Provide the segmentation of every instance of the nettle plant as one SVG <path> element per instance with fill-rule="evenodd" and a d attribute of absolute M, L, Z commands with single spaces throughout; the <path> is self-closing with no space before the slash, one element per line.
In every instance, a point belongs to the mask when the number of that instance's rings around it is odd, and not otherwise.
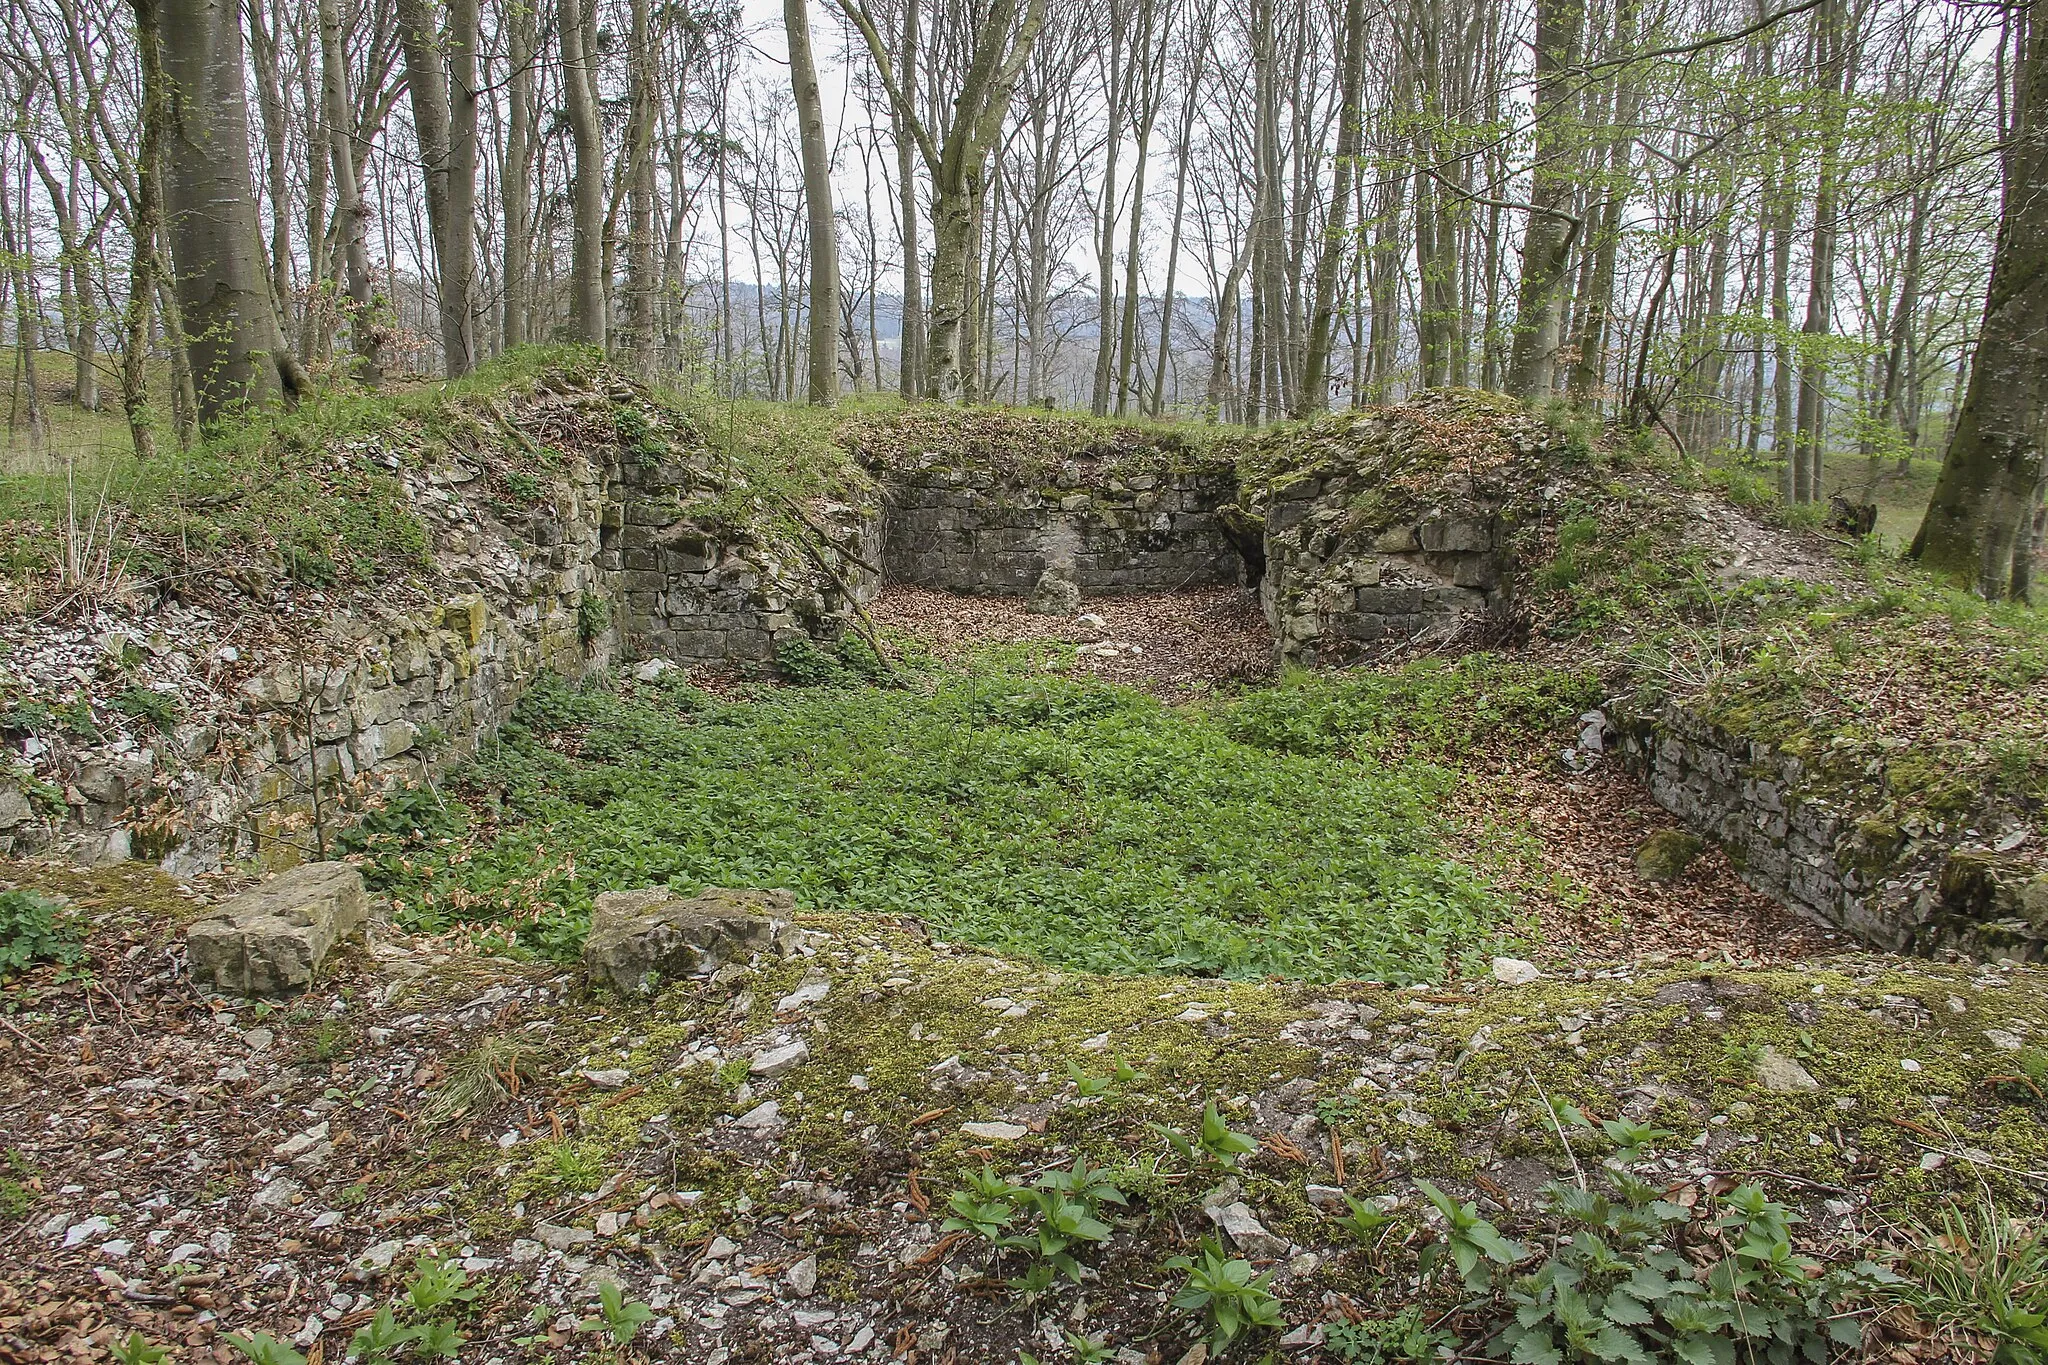
<path fill-rule="evenodd" d="M 1549 1252 L 1536 1252 L 1504 1236 L 1469 1203 L 1459 1205 L 1430 1184 L 1416 1184 L 1445 1217 L 1445 1228 L 1424 1268 L 1453 1264 L 1466 1288 L 1483 1296 L 1479 1305 L 1512 1314 L 1494 1336 L 1515 1365 L 1612 1362 L 1622 1365 L 1791 1365 L 1795 1361 L 1826 1362 L 1834 1348 L 1859 1345 L 1862 1325 L 1844 1305 L 1891 1275 L 1871 1262 L 1830 1269 L 1792 1249 L 1791 1230 L 1800 1216 L 1749 1184 L 1709 1194 L 1692 1207 L 1665 1197 L 1668 1191 L 1632 1170 L 1652 1146 L 1674 1135 L 1616 1119 L 1595 1127 L 1570 1106 L 1559 1106 L 1556 1113 L 1583 1134 L 1605 1133 L 1615 1150 L 1598 1170 L 1602 1188 L 1553 1182 L 1544 1191 L 1552 1225 Z"/>

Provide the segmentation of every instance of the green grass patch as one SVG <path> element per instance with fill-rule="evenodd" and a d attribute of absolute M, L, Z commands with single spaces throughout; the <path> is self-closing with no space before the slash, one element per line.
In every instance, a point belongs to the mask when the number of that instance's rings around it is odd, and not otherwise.
<path fill-rule="evenodd" d="M 0 479 L 0 562 L 13 574 L 47 571 L 57 564 L 63 531 L 108 552 L 130 575 L 155 579 L 238 551 L 258 553 L 277 573 L 313 588 L 415 576 L 427 567 L 430 535 L 395 472 L 428 450 L 474 446 L 477 427 L 469 410 L 554 371 L 587 375 L 596 369 L 595 356 L 573 350 L 528 348 L 499 357 L 462 380 L 373 393 L 342 385 L 322 390 L 292 411 L 266 410 L 223 424 L 190 449 L 179 450 L 168 427 L 159 430 L 160 453 L 148 462 L 109 442 L 90 452 L 68 451 L 69 463 Z"/>
<path fill-rule="evenodd" d="M 433 932 L 472 922 L 550 956 L 579 946 L 597 892 L 657 885 L 789 887 L 811 908 L 922 918 L 944 936 L 1091 972 L 1434 980 L 1508 941 L 1512 910 L 1482 875 L 1453 858 L 1441 809 L 1457 777 L 1423 755 L 1475 742 L 1487 730 L 1566 718 L 1581 702 L 1577 683 L 1548 678 L 1509 687 L 1503 665 L 1425 666 L 1391 679 L 1305 680 L 1201 711 L 1177 710 L 1133 691 L 1031 672 L 935 673 L 919 691 L 861 685 L 763 690 L 726 702 L 682 686 L 620 694 L 550 683 L 528 694 L 491 756 L 465 776 L 456 806 L 417 801 L 361 836 L 402 923 Z M 1401 716 L 1427 718 L 1424 743 L 1393 741 Z M 1454 725 L 1444 711 L 1483 698 Z"/>

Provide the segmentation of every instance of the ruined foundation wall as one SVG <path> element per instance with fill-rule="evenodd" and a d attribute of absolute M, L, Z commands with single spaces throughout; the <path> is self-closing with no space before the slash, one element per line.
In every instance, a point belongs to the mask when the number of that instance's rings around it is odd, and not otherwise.
<path fill-rule="evenodd" d="M 1228 468 L 1197 472 L 1138 473 L 1091 482 L 1073 469 L 1041 486 L 936 464 L 924 468 L 894 469 L 883 476 L 886 500 L 883 567 L 888 580 L 968 594 L 1026 595 L 1047 571 L 1072 579 L 1084 595 L 1157 592 L 1240 581 L 1245 560 L 1217 514 L 1235 496 L 1237 482 Z"/>

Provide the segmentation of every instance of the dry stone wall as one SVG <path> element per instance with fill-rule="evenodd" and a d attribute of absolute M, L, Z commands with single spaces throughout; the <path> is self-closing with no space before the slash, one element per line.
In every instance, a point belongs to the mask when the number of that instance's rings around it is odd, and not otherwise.
<path fill-rule="evenodd" d="M 683 663 L 766 661 L 789 635 L 838 636 L 852 605 L 874 590 L 881 531 L 874 513 L 836 504 L 818 511 L 810 550 L 692 519 L 682 507 L 691 472 L 681 465 L 634 466 L 578 457 L 552 474 L 541 497 L 513 507 L 484 498 L 474 470 L 447 467 L 417 479 L 413 499 L 432 526 L 442 591 L 429 599 L 415 591 L 322 614 L 305 603 L 277 604 L 284 636 L 256 666 L 219 683 L 230 648 L 163 683 L 206 716 L 163 733 L 76 742 L 52 740 L 26 783 L 0 781 L 0 854 L 50 850 L 85 863 L 145 858 L 182 877 L 251 859 L 279 866 L 322 856 L 370 798 L 419 785 L 472 755 L 543 673 L 576 679 L 626 658 L 664 657 Z M 187 652 L 149 643 L 163 633 L 143 617 L 107 634 L 118 648 L 185 664 Z"/>
<path fill-rule="evenodd" d="M 1669 704 L 1645 707 L 1622 703 L 1603 718 L 1626 766 L 1642 778 L 1659 804 L 1724 849 L 1745 881 L 1770 896 L 1862 941 L 1885 950 L 1927 953 L 1951 947 L 1984 958 L 2048 959 L 2048 875 L 2020 860 L 2000 856 L 1988 835 L 1995 825 L 1961 815 L 1939 828 L 1906 830 L 1861 814 L 1854 798 L 1824 794 L 1831 785 L 1796 756 L 1728 732 L 1685 707 Z"/>
<path fill-rule="evenodd" d="M 679 462 L 630 466 L 618 474 L 616 494 L 606 505 L 597 564 L 618 577 L 625 647 L 634 658 L 663 658 L 682 663 L 765 662 L 774 659 L 779 643 L 793 636 L 838 638 L 852 613 L 880 587 L 881 519 L 874 510 L 833 502 L 805 515 L 804 533 L 776 543 L 726 528 L 691 511 L 686 497 L 698 472 Z"/>
<path fill-rule="evenodd" d="M 1193 471 L 1165 470 L 1094 478 L 1083 464 L 1070 462 L 1042 484 L 927 461 L 887 471 L 883 567 L 888 580 L 970 594 L 1029 595 L 1046 572 L 1075 583 L 1083 595 L 1158 592 L 1241 581 L 1246 560 L 1217 513 L 1234 499 L 1237 481 L 1228 467 Z"/>
<path fill-rule="evenodd" d="M 1363 476 L 1353 471 L 1299 479 L 1270 495 L 1265 508 L 1266 573 L 1261 588 L 1262 608 L 1275 633 L 1276 656 L 1285 663 L 1306 667 L 1344 665 L 1396 647 L 1428 646 L 1450 640 L 1504 611 L 1510 585 L 1503 571 L 1503 525 L 1495 509 L 1482 505 L 1431 509 L 1418 519 L 1378 517 L 1360 510 L 1359 499 L 1370 491 Z"/>

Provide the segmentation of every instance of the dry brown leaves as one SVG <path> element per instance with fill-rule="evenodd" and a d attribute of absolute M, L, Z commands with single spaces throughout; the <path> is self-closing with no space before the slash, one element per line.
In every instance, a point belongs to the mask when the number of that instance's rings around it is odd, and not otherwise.
<path fill-rule="evenodd" d="M 1267 676 L 1271 670 L 1270 635 L 1253 593 L 1232 587 L 1194 589 L 1177 593 L 1090 598 L 1079 616 L 1058 618 L 1031 614 L 1018 598 L 964 597 L 914 587 L 889 586 L 869 606 L 877 625 L 909 634 L 947 661 L 958 661 L 975 647 L 1058 640 L 1083 647 L 1070 666 L 1073 675 L 1097 677 L 1177 700 Z"/>
<path fill-rule="evenodd" d="M 1676 880 L 1662 884 L 1642 878 L 1633 865 L 1636 851 L 1652 833 L 1682 826 L 1656 803 L 1641 782 L 1616 767 L 1602 765 L 1582 774 L 1567 773 L 1547 756 L 1505 751 L 1471 762 L 1477 771 L 1461 790 L 1453 815 L 1471 831 L 1476 855 L 1496 843 L 1503 825 L 1533 842 L 1534 868 L 1511 859 L 1477 858 L 1505 881 L 1511 894 L 1533 908 L 1545 948 L 1561 958 L 1582 961 L 1634 960 L 1658 956 L 1786 961 L 1841 951 L 1843 940 L 1802 919 L 1741 881 L 1725 853 L 1710 844 Z"/>

